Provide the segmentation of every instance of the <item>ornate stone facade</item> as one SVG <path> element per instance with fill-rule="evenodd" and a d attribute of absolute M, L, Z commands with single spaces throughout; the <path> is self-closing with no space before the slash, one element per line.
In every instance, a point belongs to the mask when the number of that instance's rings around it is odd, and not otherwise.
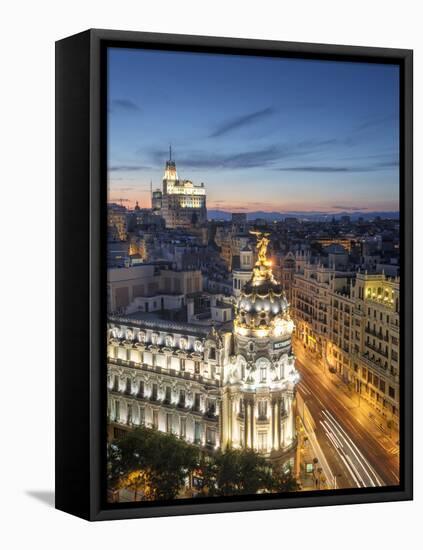
<path fill-rule="evenodd" d="M 295 422 L 295 391 L 298 378 L 291 346 L 293 326 L 284 292 L 273 276 L 270 263 L 266 256 L 267 236 L 259 234 L 258 239 L 258 257 L 251 280 L 242 290 L 235 303 L 235 321 L 215 327 L 158 320 L 139 320 L 109 317 L 108 330 L 108 376 L 110 437 L 118 436 L 120 430 L 142 425 L 173 433 L 190 443 L 198 445 L 209 451 L 219 448 L 253 448 L 272 460 L 293 461 L 296 443 Z"/>
<path fill-rule="evenodd" d="M 400 327 L 400 279 L 389 277 L 384 274 L 373 274 L 342 271 L 313 264 L 306 264 L 302 270 L 295 274 L 292 291 L 293 299 L 292 309 L 296 328 L 295 335 L 296 343 L 316 355 L 331 372 L 336 373 L 361 397 L 362 397 L 395 428 L 399 427 L 400 390 L 399 385 Z"/>

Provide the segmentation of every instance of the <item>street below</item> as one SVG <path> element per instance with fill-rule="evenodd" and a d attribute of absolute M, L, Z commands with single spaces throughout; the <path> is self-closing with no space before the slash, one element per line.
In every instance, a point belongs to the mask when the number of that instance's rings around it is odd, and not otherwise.
<path fill-rule="evenodd" d="M 367 403 L 357 395 L 350 397 L 343 388 L 343 384 L 336 375 L 324 371 L 305 354 L 297 352 L 296 366 L 300 374 L 301 378 L 298 388 L 300 406 L 299 415 L 304 419 L 305 411 L 307 431 L 312 431 L 327 462 L 325 470 L 330 470 L 328 477 L 329 486 L 340 488 L 363 487 L 374 487 L 399 484 L 399 456 L 397 444 L 376 426 Z"/>

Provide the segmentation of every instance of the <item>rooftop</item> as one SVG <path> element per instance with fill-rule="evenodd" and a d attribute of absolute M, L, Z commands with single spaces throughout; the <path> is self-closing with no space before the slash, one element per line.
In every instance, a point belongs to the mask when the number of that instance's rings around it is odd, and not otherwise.
<path fill-rule="evenodd" d="M 205 336 L 210 332 L 210 327 L 207 326 L 191 324 L 186 322 L 180 322 L 160 319 L 159 315 L 152 313 L 138 312 L 134 314 L 122 316 L 108 316 L 108 322 L 116 324 L 121 324 L 127 326 L 132 326 L 140 328 L 147 328 L 172 332 L 172 331 L 180 333 L 194 336 L 198 335 Z"/>

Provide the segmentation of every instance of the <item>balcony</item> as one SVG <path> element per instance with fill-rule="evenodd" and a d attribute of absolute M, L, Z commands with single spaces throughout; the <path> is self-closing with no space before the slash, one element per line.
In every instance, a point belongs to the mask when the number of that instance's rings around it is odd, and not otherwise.
<path fill-rule="evenodd" d="M 205 420 L 209 421 L 216 422 L 218 421 L 218 417 L 215 412 L 206 411 L 203 416 Z"/>
<path fill-rule="evenodd" d="M 367 351 L 366 353 L 368 354 L 362 354 L 361 353 L 360 358 L 366 365 L 372 369 L 377 369 L 385 375 L 388 369 L 382 363 L 380 359 L 370 358 L 370 357 Z"/>
<path fill-rule="evenodd" d="M 381 332 L 377 332 L 373 330 L 368 327 L 365 327 L 365 332 L 368 334 L 378 338 L 386 342 L 389 342 L 389 338 L 385 335 L 384 336 Z"/>
<path fill-rule="evenodd" d="M 370 343 L 369 342 L 365 342 L 365 347 L 367 347 L 369 348 L 376 353 L 380 354 L 381 355 L 387 359 L 389 358 L 389 354 L 381 349 L 381 348 L 374 346 Z"/>
<path fill-rule="evenodd" d="M 397 324 L 390 322 L 389 324 L 390 328 L 399 334 L 399 330 L 400 330 L 399 324 Z"/>
<path fill-rule="evenodd" d="M 207 378 L 199 374 L 194 374 L 187 371 L 181 370 L 169 369 L 165 367 L 154 366 L 143 363 L 136 363 L 121 359 L 115 358 L 108 358 L 108 363 L 126 367 L 133 367 L 148 372 L 152 372 L 168 376 L 182 378 L 187 380 L 196 381 L 205 385 L 217 387 L 219 386 L 219 380 Z"/>
<path fill-rule="evenodd" d="M 107 360 L 109 363 L 114 364 L 121 366 L 129 366 L 130 362 L 130 361 L 119 358 L 108 357 Z"/>

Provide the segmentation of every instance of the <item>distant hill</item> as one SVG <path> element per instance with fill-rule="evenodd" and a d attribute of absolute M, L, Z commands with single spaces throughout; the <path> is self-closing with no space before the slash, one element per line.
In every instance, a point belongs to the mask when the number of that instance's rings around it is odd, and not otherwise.
<path fill-rule="evenodd" d="M 263 219 L 267 221 L 281 221 L 288 217 L 296 217 L 302 220 L 308 220 L 323 221 L 334 218 L 339 219 L 343 216 L 349 216 L 352 220 L 356 220 L 361 217 L 365 220 L 371 220 L 378 216 L 384 219 L 399 219 L 399 211 L 385 212 L 363 212 L 362 211 L 330 213 L 321 211 L 303 212 L 305 211 L 289 212 L 276 212 L 254 211 L 252 212 L 247 212 L 247 220 Z M 208 210 L 208 220 L 216 220 L 229 221 L 231 218 L 231 212 L 220 210 Z"/>

